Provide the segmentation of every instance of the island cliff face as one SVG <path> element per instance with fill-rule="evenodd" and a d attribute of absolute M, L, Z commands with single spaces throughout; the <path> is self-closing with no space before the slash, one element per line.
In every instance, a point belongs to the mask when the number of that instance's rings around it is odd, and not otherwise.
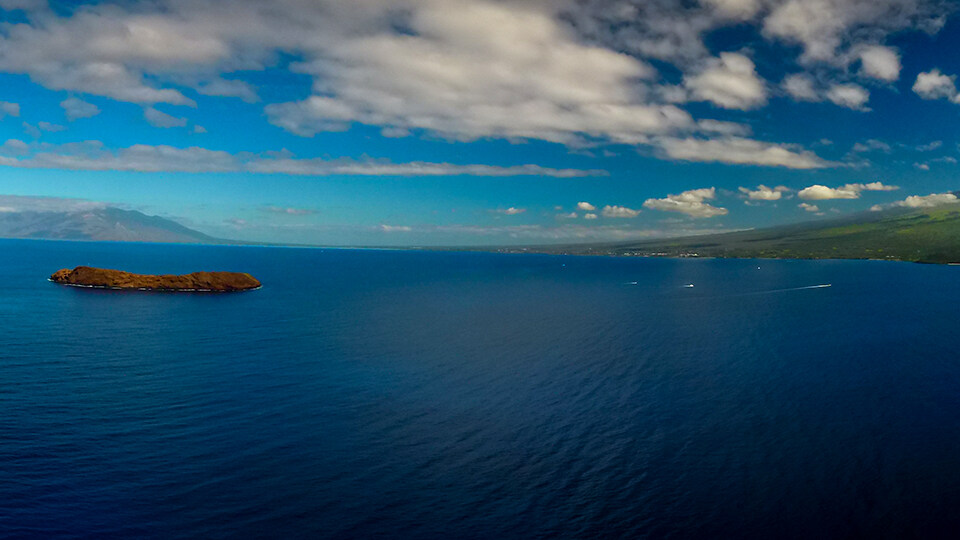
<path fill-rule="evenodd" d="M 122 271 L 79 266 L 74 269 L 62 269 L 50 276 L 50 280 L 56 283 L 68 285 L 120 289 L 140 289 L 164 291 L 205 291 L 228 292 L 249 290 L 259 288 L 262 284 L 248 273 L 222 272 L 198 272 L 182 275 L 144 275 Z"/>

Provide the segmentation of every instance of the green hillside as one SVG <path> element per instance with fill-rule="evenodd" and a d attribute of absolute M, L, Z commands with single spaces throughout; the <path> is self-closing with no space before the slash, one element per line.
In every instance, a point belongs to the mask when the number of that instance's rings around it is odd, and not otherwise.
<path fill-rule="evenodd" d="M 721 234 L 632 243 L 582 246 L 567 246 L 549 251 L 576 254 L 599 254 L 626 256 L 675 256 L 761 258 L 842 259 L 886 259 L 933 263 L 947 263 L 960 262 L 960 204 L 926 209 L 895 208 L 879 212 L 869 212 L 838 219 L 763 229 Z"/>

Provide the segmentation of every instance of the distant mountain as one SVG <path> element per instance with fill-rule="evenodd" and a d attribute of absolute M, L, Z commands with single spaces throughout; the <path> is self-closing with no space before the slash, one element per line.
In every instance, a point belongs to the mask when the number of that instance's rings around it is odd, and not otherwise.
<path fill-rule="evenodd" d="M 0 237 L 7 238 L 57 239 L 68 240 L 192 243 L 227 243 L 227 241 L 215 238 L 188 228 L 168 219 L 156 216 L 149 216 L 140 212 L 112 207 L 101 207 L 88 209 L 60 211 L 50 210 L 10 211 L 0 212 Z"/>
<path fill-rule="evenodd" d="M 948 204 L 931 208 L 914 209 L 897 207 L 879 211 L 861 213 L 841 218 L 729 233 L 628 243 L 583 245 L 529 249 L 525 250 L 556 253 L 635 256 L 832 259 L 884 259 L 931 263 L 947 263 L 960 262 L 960 204 Z"/>

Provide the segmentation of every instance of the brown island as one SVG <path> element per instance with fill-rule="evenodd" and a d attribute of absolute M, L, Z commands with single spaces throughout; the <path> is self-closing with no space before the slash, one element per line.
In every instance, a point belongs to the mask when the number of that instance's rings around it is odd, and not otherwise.
<path fill-rule="evenodd" d="M 50 281 L 65 285 L 100 288 L 119 289 L 131 289 L 165 291 L 212 292 L 229 292 L 250 290 L 258 288 L 262 285 L 257 279 L 246 273 L 226 272 L 198 272 L 182 275 L 146 275 L 114 270 L 82 266 L 71 269 L 61 269 L 50 276 Z"/>

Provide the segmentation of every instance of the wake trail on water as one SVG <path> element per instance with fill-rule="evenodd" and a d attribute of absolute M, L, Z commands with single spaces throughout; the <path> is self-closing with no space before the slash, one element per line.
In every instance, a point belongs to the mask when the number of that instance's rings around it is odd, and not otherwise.
<path fill-rule="evenodd" d="M 724 297 L 753 296 L 758 295 L 774 294 L 788 292 L 805 290 L 831 288 L 833 284 L 817 284 L 819 285 L 814 285 L 798 287 L 779 289 L 764 291 L 759 291 L 736 294 L 727 295 L 721 296 Z"/>

